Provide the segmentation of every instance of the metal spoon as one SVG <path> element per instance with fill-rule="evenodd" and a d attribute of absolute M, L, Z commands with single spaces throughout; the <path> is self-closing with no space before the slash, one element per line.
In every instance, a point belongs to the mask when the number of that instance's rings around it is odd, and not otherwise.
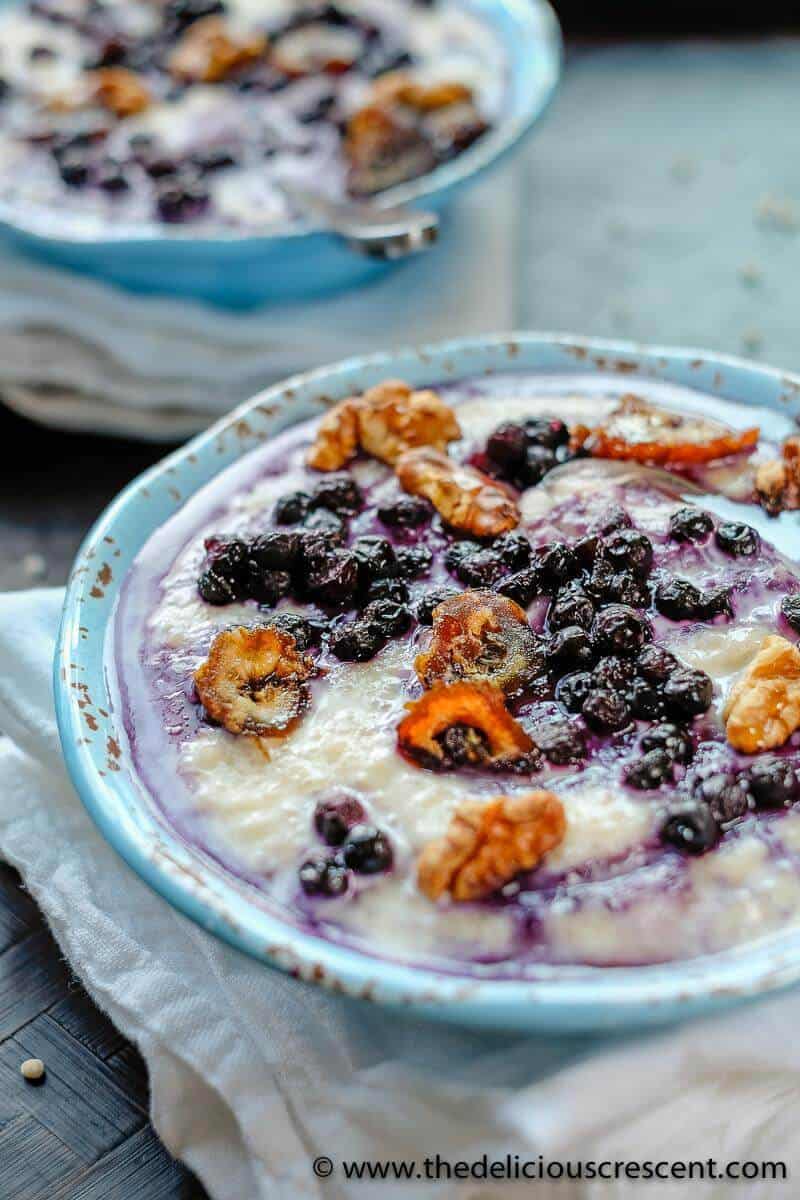
<path fill-rule="evenodd" d="M 282 181 L 281 187 L 290 202 L 306 217 L 341 237 L 355 250 L 370 257 L 388 260 L 397 260 L 422 252 L 435 242 L 438 235 L 439 221 L 436 214 L 403 206 L 380 209 L 366 202 L 350 201 L 334 201 L 292 182 Z"/>

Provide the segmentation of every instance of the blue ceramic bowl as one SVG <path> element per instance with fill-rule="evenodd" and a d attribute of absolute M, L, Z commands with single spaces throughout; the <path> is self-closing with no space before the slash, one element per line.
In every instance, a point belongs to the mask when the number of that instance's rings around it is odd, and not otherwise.
<path fill-rule="evenodd" d="M 156 224 L 139 229 L 109 227 L 103 238 L 78 217 L 66 219 L 65 214 L 0 200 L 0 234 L 24 251 L 51 262 L 139 292 L 177 295 L 232 308 L 245 308 L 270 300 L 302 299 L 365 282 L 390 266 L 364 257 L 333 236 L 315 227 L 297 224 L 260 237 L 228 230 L 199 236 L 188 230 Z M 383 206 L 406 203 L 440 211 L 458 188 L 474 179 L 516 145 L 542 115 L 554 92 L 561 70 L 562 45 L 559 25 L 547 0 L 464 0 L 465 5 L 493 27 L 505 48 L 509 72 L 507 103 L 497 126 L 466 152 L 422 178 L 383 192 L 375 202 Z"/>
<path fill-rule="evenodd" d="M 103 514 L 81 548 L 68 588 L 55 665 L 55 687 L 58 722 L 67 766 L 78 792 L 103 834 L 135 871 L 172 904 L 206 928 L 259 960 L 351 995 L 464 1024 L 508 1030 L 579 1030 L 646 1025 L 716 1009 L 800 979 L 800 931 L 772 937 L 731 951 L 678 964 L 628 968 L 546 967 L 535 980 L 512 982 L 446 974 L 376 959 L 297 930 L 268 912 L 255 889 L 247 888 L 187 845 L 158 819 L 119 746 L 124 745 L 106 675 L 106 638 L 123 576 L 147 537 L 219 471 L 290 424 L 322 411 L 326 405 L 388 377 L 402 377 L 415 385 L 502 370 L 584 373 L 600 370 L 685 385 L 731 400 L 800 414 L 800 378 L 724 356 L 553 336 L 524 335 L 463 341 L 359 359 L 298 376 L 261 394 L 133 482 Z"/>

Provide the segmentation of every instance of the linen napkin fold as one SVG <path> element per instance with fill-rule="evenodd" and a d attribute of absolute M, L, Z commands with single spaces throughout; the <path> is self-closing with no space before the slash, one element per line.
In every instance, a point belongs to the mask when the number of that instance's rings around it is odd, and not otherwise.
<path fill-rule="evenodd" d="M 358 1196 L 514 1198 L 534 1194 L 566 1200 L 629 1196 L 637 1184 L 566 1179 L 553 1183 L 434 1180 L 347 1182 L 343 1162 L 421 1161 L 426 1157 L 468 1162 L 517 1155 L 524 1161 L 652 1160 L 786 1160 L 789 1171 L 800 1169 L 795 1113 L 800 1065 L 795 992 L 726 1015 L 636 1039 L 479 1034 L 424 1022 L 326 993 L 268 969 L 213 938 L 178 914 L 137 878 L 93 828 L 62 766 L 51 697 L 50 671 L 62 592 L 42 590 L 0 596 L 0 815 L 0 853 L 20 870 L 77 975 L 122 1032 L 137 1042 L 151 1073 L 153 1123 L 170 1151 L 196 1171 L 214 1200 L 340 1200 Z M 647 1185 L 647 1196 L 686 1196 L 686 1181 Z M 774 1182 L 749 1182 L 740 1194 L 766 1198 L 784 1194 Z M 692 1195 L 729 1197 L 730 1181 L 691 1185 Z M 332 1175 L 316 1178 L 312 1161 L 321 1154 L 332 1160 Z"/>

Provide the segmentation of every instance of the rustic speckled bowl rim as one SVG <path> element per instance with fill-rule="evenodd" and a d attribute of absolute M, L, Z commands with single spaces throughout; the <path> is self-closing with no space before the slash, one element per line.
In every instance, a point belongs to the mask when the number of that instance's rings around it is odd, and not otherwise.
<path fill-rule="evenodd" d="M 415 180 L 385 190 L 373 201 L 379 208 L 405 204 L 436 203 L 438 199 L 478 177 L 508 154 L 541 118 L 551 102 L 562 71 L 563 43 L 559 22 L 548 0 L 468 0 L 470 7 L 494 29 L 504 46 L 512 51 L 511 84 L 516 96 L 510 110 L 501 114 L 496 127 L 461 154 Z M 67 223 L 65 214 L 48 205 L 40 206 L 0 197 L 0 225 L 34 238 L 63 245 L 124 246 L 135 247 L 178 242 L 188 253 L 191 247 L 252 246 L 299 238 L 325 231 L 308 222 L 299 221 L 273 227 L 264 232 L 213 227 L 200 233 L 190 228 L 152 223 L 97 227 L 88 223 L 84 229 L 80 213 Z M 18 0 L 0 0 L 0 8 L 14 4 Z M 528 46 L 528 53 L 519 55 L 520 46 Z"/>
<path fill-rule="evenodd" d="M 55 660 L 56 711 L 66 765 L 79 794 L 102 833 L 131 867 L 171 904 L 211 932 L 259 960 L 342 993 L 434 1017 L 485 1028 L 562 1031 L 641 1026 L 710 1011 L 800 980 L 800 933 L 777 935 L 734 950 L 680 964 L 629 968 L 543 968 L 535 979 L 505 980 L 442 973 L 369 956 L 357 950 L 313 937 L 268 913 L 253 894 L 190 849 L 154 815 L 124 754 L 107 667 L 106 638 L 121 580 L 146 537 L 218 471 L 288 425 L 391 374 L 418 384 L 504 370 L 587 372 L 599 370 L 696 387 L 722 398 L 800 414 L 800 377 L 724 355 L 558 335 L 521 333 L 464 340 L 359 358 L 297 376 L 260 394 L 135 480 L 104 512 L 82 545 L 69 581 Z"/>

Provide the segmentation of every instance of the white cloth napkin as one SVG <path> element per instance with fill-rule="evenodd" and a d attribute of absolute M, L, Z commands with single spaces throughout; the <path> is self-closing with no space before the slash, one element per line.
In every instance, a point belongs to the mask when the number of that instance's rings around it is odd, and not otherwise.
<path fill-rule="evenodd" d="M 39 398 L 40 409 L 53 415 L 76 401 L 137 412 L 140 426 L 147 428 L 147 413 L 162 410 L 192 414 L 197 428 L 279 378 L 350 355 L 513 326 L 513 288 L 514 166 L 510 164 L 466 194 L 444 214 L 439 244 L 430 252 L 390 270 L 370 284 L 309 302 L 272 304 L 252 312 L 235 313 L 171 299 L 138 296 L 23 258 L 0 244 L 0 390 Z"/>
<path fill-rule="evenodd" d="M 137 1043 L 151 1071 L 153 1123 L 169 1149 L 197 1172 L 214 1200 L 339 1200 L 351 1197 L 544 1197 L 571 1200 L 629 1196 L 641 1184 L 620 1182 L 392 1182 L 347 1184 L 341 1167 L 344 1160 L 478 1160 L 516 1154 L 529 1161 L 646 1160 L 785 1160 L 796 1175 L 800 1165 L 795 1116 L 800 1066 L 797 992 L 753 1004 L 727 1015 L 635 1039 L 489 1036 L 413 1020 L 303 985 L 246 958 L 178 915 L 132 873 L 98 835 L 64 774 L 52 707 L 50 669 L 62 592 L 48 590 L 0 596 L 0 757 L 0 853 L 20 870 L 76 973 L 117 1026 Z M 731 1182 L 647 1184 L 647 1196 L 731 1196 Z M 736 1194 L 758 1198 L 792 1194 L 791 1185 L 749 1181 Z M 332 1159 L 333 1175 L 316 1179 L 311 1163 L 320 1154 Z"/>

